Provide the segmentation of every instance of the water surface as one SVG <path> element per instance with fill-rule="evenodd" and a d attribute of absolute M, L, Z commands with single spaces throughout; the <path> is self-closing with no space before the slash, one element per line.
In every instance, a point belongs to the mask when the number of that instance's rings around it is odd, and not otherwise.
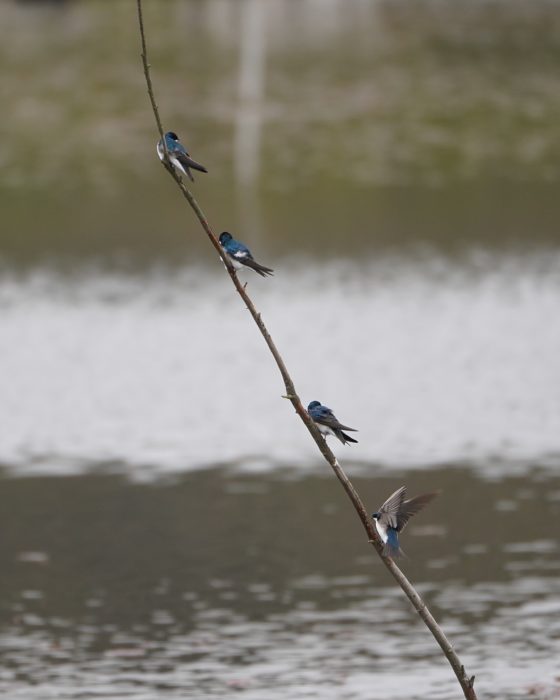
<path fill-rule="evenodd" d="M 416 466 L 467 459 L 504 474 L 534 459 L 557 466 L 560 366 L 557 318 L 560 311 L 560 261 L 558 257 L 500 260 L 482 257 L 469 268 L 455 268 L 433 262 L 421 268 L 389 260 L 382 264 L 295 267 L 285 260 L 273 261 L 278 274 L 272 279 L 248 278 L 248 285 L 289 367 L 304 403 L 316 398 L 333 407 L 344 422 L 360 430 L 358 448 L 344 450 L 344 459 L 357 465 Z M 50 274 L 8 279 L 0 286 L 3 401 L 0 410 L 3 431 L 0 460 L 22 472 L 76 470 L 78 464 L 124 462 L 132 473 L 182 471 L 233 459 L 260 470 L 282 465 L 298 470 L 316 459 L 315 448 L 282 396 L 285 391 L 276 367 L 217 260 L 213 270 L 133 277 L 93 275 L 69 282 Z"/>
<path fill-rule="evenodd" d="M 3 567 L 0 608 L 2 669 L 0 687 L 9 698 L 111 698 L 200 697 L 295 698 L 370 698 L 372 692 L 391 698 L 446 698 L 459 696 L 450 671 L 425 629 L 371 550 L 343 492 L 327 472 L 294 480 L 279 475 L 233 476 L 229 465 L 153 485 L 131 484 L 119 476 L 57 477 L 3 480 L 0 495 L 1 530 L 12 534 L 0 544 Z M 412 492 L 438 485 L 444 492 L 405 532 L 403 545 L 410 556 L 403 565 L 447 631 L 469 670 L 476 674 L 480 698 L 553 697 L 558 690 L 558 544 L 556 536 L 560 497 L 557 481 L 535 466 L 522 477 L 509 477 L 489 485 L 467 469 L 428 469 L 421 473 L 396 472 L 383 477 L 375 470 L 354 482 L 369 506 L 375 507 L 397 483 L 408 483 Z"/>
<path fill-rule="evenodd" d="M 278 372 L 205 237 L 154 155 L 156 134 L 141 70 L 134 2 L 92 0 L 60 3 L 3 2 L 0 7 L 0 94 L 4 118 L 0 126 L 0 553 L 0 693 L 11 700 L 203 698 L 397 700 L 459 697 L 451 671 L 369 547 L 348 502 L 286 400 Z M 303 400 L 321 399 L 359 433 L 356 447 L 333 446 L 371 511 L 404 482 L 413 493 L 440 487 L 443 494 L 411 523 L 404 536 L 404 571 L 415 581 L 476 680 L 480 699 L 559 698 L 558 544 L 560 381 L 560 247 L 558 207 L 560 13 L 556 2 L 309 0 L 172 0 L 144 2 L 154 83 L 165 127 L 176 130 L 209 172 L 192 186 L 216 231 L 232 230 L 276 273 L 274 279 L 247 278 L 250 291 L 282 352 Z"/>

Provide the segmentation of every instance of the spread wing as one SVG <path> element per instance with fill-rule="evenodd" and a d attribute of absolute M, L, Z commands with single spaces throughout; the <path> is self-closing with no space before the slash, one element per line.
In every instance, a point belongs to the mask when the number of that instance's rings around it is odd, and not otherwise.
<path fill-rule="evenodd" d="M 398 517 L 398 527 L 399 531 L 404 530 L 410 518 L 421 510 L 440 493 L 438 491 L 428 493 L 419 495 L 403 502 Z"/>
<path fill-rule="evenodd" d="M 399 516 L 400 512 L 406 493 L 406 487 L 403 486 L 398 489 L 384 502 L 379 511 L 383 524 L 387 525 L 393 528 L 398 529 L 400 517 Z"/>

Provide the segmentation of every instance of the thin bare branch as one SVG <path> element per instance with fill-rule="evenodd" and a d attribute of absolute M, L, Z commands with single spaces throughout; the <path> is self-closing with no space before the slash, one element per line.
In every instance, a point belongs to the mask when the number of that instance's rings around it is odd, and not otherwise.
<path fill-rule="evenodd" d="M 137 0 L 137 6 L 138 20 L 141 42 L 142 51 L 141 55 L 148 93 L 151 103 L 152 109 L 160 136 L 163 139 L 164 134 L 157 104 L 155 100 L 151 78 L 150 69 L 150 64 L 148 63 L 147 50 L 144 27 L 143 12 L 141 0 Z"/>
<path fill-rule="evenodd" d="M 430 612 L 425 602 L 392 559 L 383 555 L 383 544 L 371 519 L 360 497 L 330 448 L 305 409 L 297 393 L 294 383 L 280 354 L 265 324 L 246 290 L 246 285 L 241 284 L 234 269 L 221 246 L 199 204 L 166 157 L 163 163 L 193 210 L 198 220 L 225 266 L 234 286 L 257 326 L 275 361 L 283 380 L 286 392 L 285 398 L 289 400 L 311 435 L 321 453 L 333 470 L 355 509 L 367 534 L 368 541 L 376 550 L 382 561 L 410 601 L 416 611 L 434 637 L 451 666 L 458 680 L 466 700 L 477 700 L 474 688 L 474 676 L 469 677 L 447 637 Z M 147 89 L 160 137 L 163 138 L 163 129 L 154 95 L 148 60 L 142 10 L 142 0 L 137 0 L 138 18 L 142 50 L 142 60 Z"/>

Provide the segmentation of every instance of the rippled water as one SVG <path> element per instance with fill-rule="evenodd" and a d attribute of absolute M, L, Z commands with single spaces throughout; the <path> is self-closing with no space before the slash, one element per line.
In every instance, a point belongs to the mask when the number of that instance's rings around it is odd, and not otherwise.
<path fill-rule="evenodd" d="M 337 483 L 320 475 L 292 480 L 278 476 L 231 476 L 228 469 L 202 471 L 158 486 L 131 483 L 114 476 L 3 480 L 0 495 L 0 526 L 12 535 L 0 542 L 3 570 L 1 582 L 0 688 L 9 698 L 154 698 L 164 693 L 170 697 L 230 697 L 233 692 L 249 698 L 371 698 L 372 691 L 389 698 L 458 697 L 451 673 L 425 629 L 371 551 Z M 407 482 L 414 493 L 428 485 L 444 487 L 441 497 L 410 525 L 402 539 L 410 558 L 402 563 L 443 625 L 471 672 L 476 673 L 479 698 L 553 698 L 558 694 L 559 596 L 557 523 L 560 504 L 559 480 L 534 467 L 522 477 L 504 478 L 495 483 L 483 482 L 469 470 L 427 469 L 422 474 L 397 472 L 383 478 L 375 470 L 354 482 L 370 507 L 398 483 Z"/>

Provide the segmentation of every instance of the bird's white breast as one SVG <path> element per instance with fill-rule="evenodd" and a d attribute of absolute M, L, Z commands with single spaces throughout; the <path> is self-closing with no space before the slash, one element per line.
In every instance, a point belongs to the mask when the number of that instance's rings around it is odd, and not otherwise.
<path fill-rule="evenodd" d="M 174 167 L 180 171 L 184 174 L 187 175 L 187 173 L 185 169 L 178 159 L 174 156 L 170 156 L 170 161 Z"/>
<path fill-rule="evenodd" d="M 232 255 L 228 254 L 228 257 L 232 264 L 235 269 L 239 270 L 243 268 L 244 266 L 237 258 Z"/>
<path fill-rule="evenodd" d="M 170 154 L 169 159 L 172 165 L 181 172 L 187 175 L 187 174 L 182 164 L 178 161 L 176 157 Z M 163 163 L 164 157 L 164 150 L 161 142 L 157 142 L 157 153 L 159 158 Z"/>
<path fill-rule="evenodd" d="M 381 524 L 379 520 L 375 520 L 375 523 L 377 531 L 381 538 L 384 543 L 386 543 L 388 538 L 386 525 Z"/>

